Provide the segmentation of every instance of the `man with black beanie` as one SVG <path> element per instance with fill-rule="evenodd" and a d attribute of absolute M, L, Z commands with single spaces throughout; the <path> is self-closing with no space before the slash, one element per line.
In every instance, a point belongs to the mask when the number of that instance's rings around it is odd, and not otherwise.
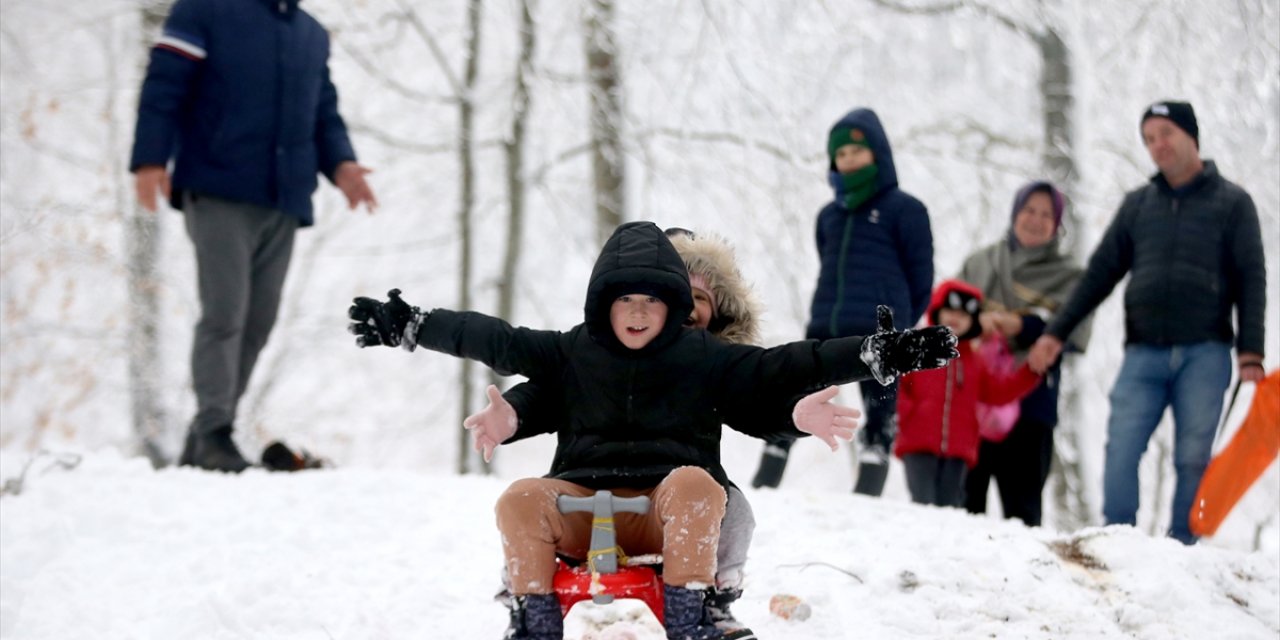
<path fill-rule="evenodd" d="M 1231 350 L 1234 342 L 1239 379 L 1255 383 L 1263 378 L 1265 268 L 1259 221 L 1253 201 L 1243 189 L 1222 177 L 1213 161 L 1200 158 L 1198 122 L 1190 103 L 1164 100 L 1148 106 L 1140 120 L 1142 139 L 1159 172 L 1145 185 L 1128 194 L 1092 256 L 1077 288 L 1029 353 L 1028 362 L 1038 373 L 1047 369 L 1060 355 L 1066 335 L 1106 298 L 1126 273 L 1131 276 L 1124 295 L 1126 340 L 1125 359 L 1112 391 L 1105 464 L 1103 514 L 1107 524 L 1135 524 L 1139 501 L 1138 466 L 1148 442 L 1167 407 L 1172 406 L 1175 425 L 1175 487 L 1169 535 L 1188 545 L 1197 541 L 1189 528 L 1189 515 L 1203 474 L 1209 461 L 1225 391 L 1232 377 Z M 1233 328 L 1233 310 L 1239 325 Z"/>

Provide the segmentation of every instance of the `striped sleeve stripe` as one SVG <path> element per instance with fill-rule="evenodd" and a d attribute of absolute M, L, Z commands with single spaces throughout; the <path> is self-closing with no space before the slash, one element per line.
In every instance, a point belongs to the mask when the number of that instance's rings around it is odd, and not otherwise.
<path fill-rule="evenodd" d="M 207 53 L 203 48 L 174 36 L 170 34 L 164 34 L 157 40 L 156 47 L 170 50 L 189 58 L 196 60 L 202 60 L 207 57 Z"/>

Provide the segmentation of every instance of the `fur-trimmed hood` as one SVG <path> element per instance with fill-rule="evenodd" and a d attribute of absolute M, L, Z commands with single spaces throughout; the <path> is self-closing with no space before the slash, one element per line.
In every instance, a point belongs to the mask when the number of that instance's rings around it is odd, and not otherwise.
<path fill-rule="evenodd" d="M 714 317 L 707 329 L 724 341 L 734 344 L 747 344 L 758 345 L 760 341 L 759 330 L 760 304 L 738 269 L 733 250 L 726 240 L 716 234 L 698 234 L 695 238 L 682 234 L 669 238 L 691 274 L 699 275 L 705 278 L 715 299 Z"/>

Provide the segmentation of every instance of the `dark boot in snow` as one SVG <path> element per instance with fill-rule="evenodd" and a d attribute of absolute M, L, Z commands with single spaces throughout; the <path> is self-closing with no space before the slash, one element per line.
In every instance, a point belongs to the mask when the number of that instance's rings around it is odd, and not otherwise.
<path fill-rule="evenodd" d="M 331 466 L 326 460 L 312 456 L 309 452 L 304 449 L 296 452 L 280 441 L 273 441 L 264 450 L 261 457 L 262 466 L 268 470 L 275 471 L 291 472 L 312 469 L 321 469 Z"/>
<path fill-rule="evenodd" d="M 788 460 L 791 442 L 784 443 L 771 443 L 766 445 L 761 458 L 760 465 L 752 481 L 752 488 L 760 488 L 764 487 L 777 488 L 781 482 Z"/>
<path fill-rule="evenodd" d="M 238 473 L 251 466 L 238 449 L 232 439 L 232 427 L 227 425 L 206 433 L 193 433 L 188 436 L 188 446 L 184 447 L 183 455 L 179 463 L 208 470 Z"/>
<path fill-rule="evenodd" d="M 713 618 L 706 597 L 706 591 L 664 585 L 664 626 L 669 640 L 756 640 L 757 636 L 747 628 L 740 626 L 736 629 L 728 630 L 718 627 Z"/>
<path fill-rule="evenodd" d="M 178 460 L 178 466 L 194 466 L 194 453 L 196 441 L 196 437 L 193 431 L 189 430 L 184 440 L 184 446 Z"/>
<path fill-rule="evenodd" d="M 886 482 L 889 468 L 889 449 L 891 445 L 890 436 L 875 434 L 865 438 L 858 456 L 859 464 L 858 474 L 854 489 L 854 493 L 876 497 L 881 495 Z"/>
<path fill-rule="evenodd" d="M 555 594 L 531 594 L 520 596 L 514 596 L 505 602 L 510 608 L 511 618 L 509 627 L 503 637 L 504 640 L 563 640 L 563 617 L 559 601 Z"/>
<path fill-rule="evenodd" d="M 746 626 L 735 618 L 730 610 L 731 604 L 740 598 L 742 594 L 741 589 L 733 588 L 713 588 L 707 592 L 705 599 L 705 607 L 708 619 L 718 628 L 725 632 L 736 631 L 749 631 Z M 754 634 L 743 636 L 724 636 L 731 638 L 754 638 Z"/>

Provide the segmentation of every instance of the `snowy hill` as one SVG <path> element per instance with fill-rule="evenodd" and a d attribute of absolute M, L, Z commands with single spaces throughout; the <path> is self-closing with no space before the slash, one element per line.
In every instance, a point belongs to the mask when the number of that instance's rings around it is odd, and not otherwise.
<path fill-rule="evenodd" d="M 237 477 L 176 468 L 154 472 L 144 460 L 93 453 L 69 469 L 48 455 L 35 460 L 25 475 L 21 494 L 0 497 L 0 637 L 25 640 L 94 638 L 219 639 L 499 638 L 506 625 L 505 609 L 494 602 L 501 557 L 491 508 L 507 479 L 353 468 L 278 475 L 254 470 Z M 791 640 L 822 638 L 1016 638 L 1273 639 L 1280 635 L 1280 562 L 1273 548 L 1253 555 L 1204 545 L 1189 548 L 1127 528 L 1086 529 L 1070 536 L 962 513 L 839 493 L 784 489 L 748 492 L 758 523 L 745 596 L 735 609 L 764 639 Z M 647 639 L 664 637 L 650 618 L 636 619 L 638 605 L 619 604 L 570 614 L 569 636 L 606 640 L 629 628 Z M 768 598 L 777 593 L 796 594 L 812 606 L 813 617 L 800 622 L 777 619 L 768 612 Z M 28 459 L 6 453 L 0 460 L 6 480 L 19 475 Z"/>

